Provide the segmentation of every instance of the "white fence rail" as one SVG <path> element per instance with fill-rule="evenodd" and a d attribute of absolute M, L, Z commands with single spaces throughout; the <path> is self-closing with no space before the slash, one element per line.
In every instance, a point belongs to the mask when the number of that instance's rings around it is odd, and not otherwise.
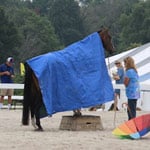
<path fill-rule="evenodd" d="M 146 84 L 144 84 L 140 83 L 141 96 L 137 103 L 137 107 L 138 107 L 145 111 L 150 111 L 150 85 Z M 127 102 L 127 98 L 125 92 L 125 86 L 122 84 L 113 84 L 114 89 L 120 89 L 121 91 L 120 98 L 118 104 L 119 109 L 123 108 L 122 107 L 122 103 Z M 109 107 L 110 106 L 108 102 L 108 106 L 106 107 Z M 111 101 L 110 105 L 112 103 Z"/>
<path fill-rule="evenodd" d="M 0 89 L 24 89 L 24 84 L 8 84 L 0 83 Z"/>
<path fill-rule="evenodd" d="M 140 84 L 141 90 L 141 97 L 138 101 L 138 108 L 139 106 L 142 110 L 149 111 L 150 111 L 150 85 L 146 84 Z M 127 99 L 125 93 L 125 86 L 122 84 L 113 84 L 114 89 L 116 88 L 121 89 L 121 93 L 118 105 L 120 105 L 117 107 L 121 108 L 122 103 L 126 102 Z M 22 89 L 23 91 L 24 87 L 24 84 L 4 84 L 0 83 L 0 89 Z M 15 100 L 21 101 L 22 99 L 23 101 L 23 96 L 14 95 L 12 98 Z M 110 106 L 111 104 L 111 103 L 114 101 L 110 102 Z M 106 106 L 109 107 L 109 104 Z"/>

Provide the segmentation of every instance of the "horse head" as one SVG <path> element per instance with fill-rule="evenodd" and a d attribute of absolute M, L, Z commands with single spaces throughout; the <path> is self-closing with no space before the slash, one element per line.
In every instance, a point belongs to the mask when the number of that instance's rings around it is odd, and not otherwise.
<path fill-rule="evenodd" d="M 98 31 L 99 34 L 102 40 L 103 46 L 105 49 L 107 51 L 111 54 L 115 51 L 114 48 L 112 41 L 112 39 L 108 29 L 103 27 L 103 28 Z"/>

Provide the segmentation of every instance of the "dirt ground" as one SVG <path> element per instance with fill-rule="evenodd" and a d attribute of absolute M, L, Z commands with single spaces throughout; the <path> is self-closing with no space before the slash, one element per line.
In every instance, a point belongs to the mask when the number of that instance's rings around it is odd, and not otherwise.
<path fill-rule="evenodd" d="M 90 112 L 86 110 L 83 111 L 83 115 L 96 115 L 100 116 L 103 124 L 104 130 L 90 131 L 76 131 L 60 130 L 59 128 L 62 116 L 68 115 L 72 115 L 72 112 L 65 112 L 54 114 L 52 117 L 48 118 L 41 119 L 42 127 L 43 125 L 44 131 L 42 132 L 36 132 L 32 126 L 33 125 L 25 126 L 21 126 L 22 110 L 20 109 L 12 110 L 2 109 L 0 112 L 0 150 L 106 150 L 110 149 L 111 150 L 150 150 L 150 133 L 146 134 L 145 136 L 138 140 L 124 139 L 120 139 L 112 134 L 113 129 L 120 124 L 127 120 L 127 115 L 125 111 L 117 111 L 116 116 L 116 120 L 114 121 L 114 111 L 94 111 Z M 137 115 L 145 114 L 150 112 L 138 111 Z"/>

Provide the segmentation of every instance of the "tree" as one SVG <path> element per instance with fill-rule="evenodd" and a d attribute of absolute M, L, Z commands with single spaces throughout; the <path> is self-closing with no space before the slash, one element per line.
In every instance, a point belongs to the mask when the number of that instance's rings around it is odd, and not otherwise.
<path fill-rule="evenodd" d="M 5 59 L 9 56 L 13 56 L 17 54 L 16 47 L 20 45 L 20 39 L 17 28 L 16 27 L 13 22 L 8 20 L 8 18 L 5 14 L 4 8 L 2 7 L 0 7 L 0 21 L 1 19 L 0 24 L 0 55 L 1 53 L 0 58 L 1 62 L 5 61 Z"/>
<path fill-rule="evenodd" d="M 11 13 L 11 18 L 15 23 L 19 30 L 21 35 L 22 35 L 22 44 L 19 50 L 20 59 L 26 59 L 35 56 L 52 51 L 56 50 L 61 47 L 60 46 L 59 42 L 54 32 L 54 30 L 50 22 L 45 17 L 41 17 L 27 8 L 21 9 L 15 8 L 17 9 L 12 8 L 14 9 L 10 11 Z"/>
<path fill-rule="evenodd" d="M 95 6 L 100 4 L 104 2 L 106 0 L 78 0 L 79 4 L 82 6 L 87 7 L 91 5 L 94 5 Z"/>
<path fill-rule="evenodd" d="M 37 14 L 44 15 L 42 16 L 47 15 L 48 11 L 48 4 L 49 0 L 32 0 L 32 4 L 33 8 Z"/>
<path fill-rule="evenodd" d="M 17 7 L 15 6 L 20 7 L 21 7 L 23 3 L 22 0 L 0 0 L 0 5 L 6 8 L 7 9 L 11 7 Z"/>
<path fill-rule="evenodd" d="M 49 3 L 49 18 L 51 21 L 55 29 L 55 32 L 58 36 L 62 44 L 63 44 L 66 46 L 81 39 L 85 34 L 85 29 L 83 24 L 83 20 L 80 13 L 80 8 L 77 2 L 76 2 L 72 0 L 54 0 Z"/>
<path fill-rule="evenodd" d="M 110 29 L 112 36 L 114 45 L 116 49 L 116 53 L 118 53 L 125 50 L 127 45 L 124 43 L 123 42 L 124 38 L 126 40 L 128 40 L 128 37 L 124 34 L 123 33 L 126 29 L 127 31 L 128 26 L 126 26 L 126 23 L 128 23 L 128 20 L 123 26 L 123 22 L 124 22 L 125 22 L 125 18 L 132 14 L 133 10 L 133 6 L 138 3 L 139 3 L 139 0 L 115 0 L 98 0 L 100 1 L 94 0 L 90 0 L 92 1 L 86 0 L 79 0 L 85 3 L 85 5 L 82 5 L 82 16 L 85 16 L 85 23 L 87 26 L 89 32 L 92 32 L 98 30 L 102 25 L 107 27 Z M 122 22 L 121 22 L 121 20 L 124 21 Z M 129 33 L 128 31 L 128 33 L 127 36 Z"/>
<path fill-rule="evenodd" d="M 125 47 L 126 49 L 135 43 L 140 44 L 144 44 L 148 42 L 149 42 L 150 28 L 149 23 L 150 25 L 150 16 L 149 18 L 150 10 L 150 1 L 142 1 L 138 3 L 137 3 L 133 6 L 132 13 L 128 14 L 122 14 L 120 18 L 120 22 L 122 29 L 122 31 L 120 35 L 120 43 L 121 41 L 120 47 Z"/>

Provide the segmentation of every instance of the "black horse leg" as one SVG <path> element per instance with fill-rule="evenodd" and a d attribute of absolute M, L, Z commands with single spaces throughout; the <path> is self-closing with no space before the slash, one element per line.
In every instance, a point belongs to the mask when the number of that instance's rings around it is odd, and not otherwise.
<path fill-rule="evenodd" d="M 31 122 L 33 126 L 35 129 L 35 131 L 43 131 L 43 129 L 40 122 L 40 105 L 36 103 L 37 104 L 33 107 L 35 107 L 33 111 L 33 109 L 31 109 Z"/>
<path fill-rule="evenodd" d="M 39 131 L 43 131 L 43 129 L 41 125 L 40 118 L 40 113 L 39 115 L 40 108 L 39 106 L 39 110 L 38 108 L 35 113 L 36 124 L 38 128 L 34 130 Z"/>
<path fill-rule="evenodd" d="M 76 117 L 82 116 L 81 109 L 77 109 L 72 111 L 74 112 L 73 116 Z"/>
<path fill-rule="evenodd" d="M 36 95 L 36 100 L 35 113 L 36 124 L 38 128 L 37 127 L 36 131 L 43 131 L 43 129 L 41 125 L 40 118 L 40 109 L 42 106 L 42 98 L 40 97 L 42 97 L 39 91 L 38 92 Z"/>
<path fill-rule="evenodd" d="M 42 105 L 42 101 L 40 92 L 34 87 L 32 87 L 32 97 L 30 103 L 31 120 L 31 122 L 36 131 L 42 131 L 43 129 L 40 122 L 40 109 Z"/>
<path fill-rule="evenodd" d="M 38 128 L 34 130 L 37 131 L 43 131 L 43 129 L 41 125 L 39 116 L 36 114 L 36 124 Z"/>
<path fill-rule="evenodd" d="M 40 112 L 39 114 L 40 110 L 40 107 L 35 109 L 35 113 L 33 115 L 31 112 L 31 118 L 32 124 L 35 129 L 35 131 L 43 131 L 43 129 L 41 125 L 40 118 Z"/>

